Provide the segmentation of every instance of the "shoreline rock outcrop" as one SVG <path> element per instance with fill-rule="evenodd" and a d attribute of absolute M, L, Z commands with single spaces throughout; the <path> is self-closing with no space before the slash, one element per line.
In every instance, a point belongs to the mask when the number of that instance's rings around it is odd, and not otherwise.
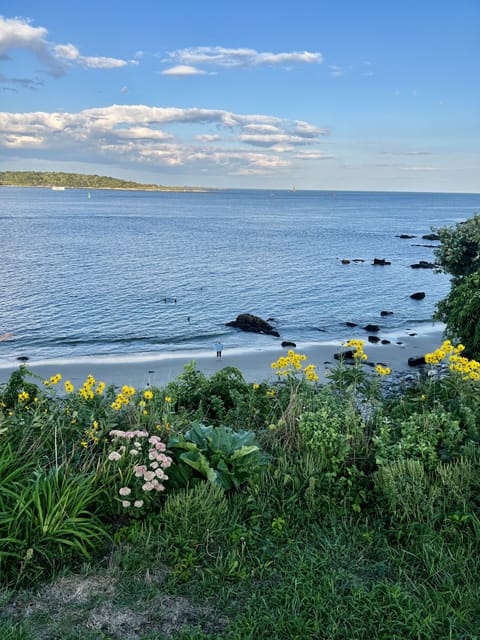
<path fill-rule="evenodd" d="M 243 331 L 264 334 L 280 337 L 279 332 L 275 330 L 271 324 L 259 317 L 251 314 L 244 313 L 237 316 L 236 320 L 226 323 L 226 326 L 237 328 Z"/>

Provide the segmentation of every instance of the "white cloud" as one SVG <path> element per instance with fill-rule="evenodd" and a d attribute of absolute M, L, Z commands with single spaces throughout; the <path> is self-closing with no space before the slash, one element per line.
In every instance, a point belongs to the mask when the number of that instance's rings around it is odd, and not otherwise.
<path fill-rule="evenodd" d="M 333 155 L 322 153 L 323 152 L 313 150 L 309 151 L 300 150 L 295 152 L 294 156 L 296 159 L 305 160 L 333 159 Z"/>
<path fill-rule="evenodd" d="M 77 64 L 87 68 L 108 69 L 123 67 L 129 64 L 127 61 L 109 57 L 99 57 L 85 56 L 81 55 L 77 47 L 71 43 L 66 45 L 56 45 L 53 47 L 53 51 L 56 57 L 67 64 Z"/>
<path fill-rule="evenodd" d="M 47 40 L 48 32 L 45 27 L 33 27 L 30 21 L 24 18 L 5 18 L 0 15 L 0 57 L 8 57 L 8 53 L 18 49 L 29 51 L 39 60 L 47 72 L 54 76 L 59 76 L 64 74 L 67 67 L 73 65 L 77 65 L 90 69 L 110 69 L 123 67 L 129 64 L 138 64 L 133 60 L 129 61 L 111 57 L 93 56 L 83 56 L 74 44 L 54 44 Z"/>
<path fill-rule="evenodd" d="M 329 65 L 330 75 L 333 77 L 339 77 L 343 75 L 344 75 L 344 71 L 340 66 L 336 65 Z"/>
<path fill-rule="evenodd" d="M 220 140 L 220 136 L 217 134 L 201 134 L 203 135 L 198 135 L 194 137 L 194 138 L 200 142 L 215 142 L 219 140 Z"/>
<path fill-rule="evenodd" d="M 400 167 L 401 172 L 402 171 L 421 172 L 430 172 L 439 171 L 440 169 L 436 167 L 426 166 L 411 166 L 409 167 Z"/>
<path fill-rule="evenodd" d="M 245 48 L 227 48 L 216 46 L 205 46 L 180 49 L 169 52 L 165 61 L 176 62 L 183 65 L 211 65 L 223 67 L 249 67 L 263 65 L 281 65 L 321 63 L 324 59 L 320 52 L 299 51 L 278 53 L 266 52 L 259 52 L 253 49 Z"/>
<path fill-rule="evenodd" d="M 190 65 L 178 65 L 162 71 L 161 75 L 173 76 L 180 77 L 198 75 L 212 75 L 205 71 Z"/>
<path fill-rule="evenodd" d="M 30 148 L 37 158 L 70 158 L 72 154 L 114 164 L 142 163 L 153 166 L 177 167 L 181 170 L 203 169 L 211 165 L 221 166 L 227 173 L 270 172 L 290 166 L 294 159 L 298 158 L 315 160 L 321 156 L 317 146 L 326 131 L 306 122 L 285 120 L 274 116 L 258 114 L 238 114 L 222 110 L 193 108 L 157 107 L 142 105 L 113 105 L 109 107 L 90 108 L 76 113 L 54 112 L 0 113 L 0 144 L 5 156 L 9 149 L 22 149 L 24 156 Z M 260 146 L 262 151 L 251 151 Z"/>

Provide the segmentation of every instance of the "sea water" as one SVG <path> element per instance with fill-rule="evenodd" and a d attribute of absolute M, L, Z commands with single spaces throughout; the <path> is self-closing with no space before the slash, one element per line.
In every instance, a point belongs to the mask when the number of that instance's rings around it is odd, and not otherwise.
<path fill-rule="evenodd" d="M 87 191 L 5 187 L 0 189 L 1 269 L 0 333 L 11 332 L 14 339 L 0 343 L 0 363 L 9 363 L 24 355 L 31 359 L 161 355 L 175 352 L 209 350 L 218 339 L 229 349 L 266 348 L 283 340 L 302 343 L 323 342 L 365 334 L 362 327 L 370 323 L 380 325 L 379 337 L 430 329 L 436 303 L 447 295 L 450 287 L 449 276 L 430 269 L 411 269 L 411 263 L 434 260 L 433 242 L 421 238 L 435 228 L 454 225 L 480 211 L 480 195 L 464 194 L 241 190 L 194 192 L 157 192 L 102 190 Z M 271 321 L 281 338 L 247 333 L 225 326 L 240 313 L 251 313 Z M 425 291 L 424 300 L 411 300 L 411 293 Z M 391 265 L 373 266 L 374 258 L 385 259 Z M 401 233 L 416 236 L 407 240 L 398 237 Z M 346 326 L 346 322 L 357 323 L 356 329 Z M 381 310 L 394 313 L 382 318 Z"/>

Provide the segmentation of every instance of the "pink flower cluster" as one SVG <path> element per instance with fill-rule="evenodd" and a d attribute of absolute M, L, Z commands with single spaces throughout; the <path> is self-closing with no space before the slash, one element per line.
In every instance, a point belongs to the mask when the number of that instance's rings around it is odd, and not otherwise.
<path fill-rule="evenodd" d="M 113 440 L 128 441 L 128 446 L 122 445 L 108 455 L 109 461 L 120 461 L 127 450 L 130 456 L 138 456 L 143 453 L 147 464 L 137 464 L 133 469 L 134 476 L 143 480 L 142 491 L 147 492 L 155 491 L 160 492 L 165 490 L 164 481 L 169 479 L 164 470 L 170 467 L 172 463 L 172 458 L 165 454 L 166 446 L 157 435 L 149 436 L 148 432 L 139 430 L 131 431 L 112 430 L 109 434 Z M 132 491 L 130 487 L 125 486 L 119 489 L 120 496 L 130 498 Z M 133 506 L 140 509 L 144 504 L 144 500 L 135 500 Z M 131 506 L 131 500 L 122 499 L 122 506 L 126 508 Z M 148 437 L 148 449 L 144 454 L 143 445 Z"/>
<path fill-rule="evenodd" d="M 144 480 L 142 490 L 148 492 L 153 490 L 162 491 L 166 488 L 161 481 L 169 480 L 164 470 L 171 466 L 172 460 L 169 456 L 165 455 L 166 445 L 162 442 L 158 436 L 153 435 L 148 440 L 150 447 L 148 453 L 149 465 L 137 465 L 134 470 L 135 476 Z"/>

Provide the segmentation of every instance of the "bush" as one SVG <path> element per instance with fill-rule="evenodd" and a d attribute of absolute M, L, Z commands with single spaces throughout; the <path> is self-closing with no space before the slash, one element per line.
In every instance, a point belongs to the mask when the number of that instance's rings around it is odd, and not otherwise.
<path fill-rule="evenodd" d="M 480 357 L 480 270 L 468 275 L 452 285 L 451 290 L 445 299 L 439 302 L 437 306 L 436 317 L 446 323 L 447 335 L 452 339 L 460 339 L 465 348 L 466 355 L 473 357 Z"/>
<path fill-rule="evenodd" d="M 453 339 L 459 339 L 464 345 L 468 356 L 475 357 L 480 355 L 480 216 L 476 215 L 471 219 L 459 224 L 452 228 L 444 228 L 437 230 L 441 241 L 441 246 L 435 249 L 435 253 L 438 263 L 443 270 L 453 276 L 451 291 L 446 298 L 437 305 L 436 318 L 445 322 L 448 336 Z"/>

